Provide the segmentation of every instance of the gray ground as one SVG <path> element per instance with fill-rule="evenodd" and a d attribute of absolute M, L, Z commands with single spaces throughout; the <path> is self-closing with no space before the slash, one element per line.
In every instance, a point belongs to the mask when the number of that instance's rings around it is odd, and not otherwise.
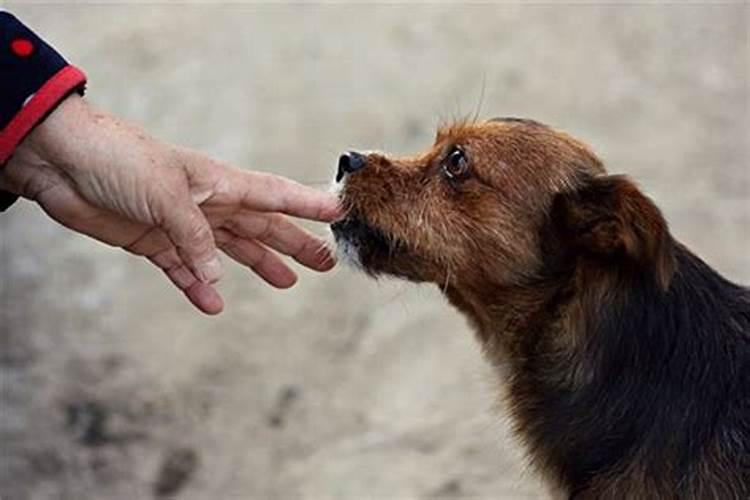
<path fill-rule="evenodd" d="M 433 290 L 395 283 L 373 283 L 343 267 L 324 277 L 304 272 L 297 288 L 276 293 L 233 264 L 221 287 L 229 307 L 216 319 L 201 317 L 146 263 L 70 233 L 46 219 L 34 205 L 21 203 L 0 218 L 0 495 L 4 499 L 139 499 L 172 492 L 183 499 L 279 499 L 544 498 L 542 487 L 525 468 L 501 415 L 493 409 L 496 389 L 465 322 Z M 675 233 L 713 265 L 739 282 L 750 283 L 749 64 L 750 25 L 748 5 L 578 6 L 560 4 L 477 6 L 400 5 L 98 6 L 29 5 L 23 1 L 4 3 L 89 73 L 91 101 L 144 125 L 160 137 L 195 147 L 240 166 L 277 172 L 325 188 L 338 153 L 347 148 L 377 148 L 406 153 L 429 146 L 439 120 L 472 113 L 486 81 L 481 116 L 510 115 L 533 117 L 568 130 L 593 144 L 612 170 L 634 175 L 663 208 Z"/>

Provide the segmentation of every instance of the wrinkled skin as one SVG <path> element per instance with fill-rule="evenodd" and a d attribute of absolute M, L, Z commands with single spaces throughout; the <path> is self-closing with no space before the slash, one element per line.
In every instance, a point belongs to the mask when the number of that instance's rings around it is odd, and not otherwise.
<path fill-rule="evenodd" d="M 312 270 L 325 271 L 333 267 L 334 261 L 321 239 L 299 227 L 284 214 L 328 222 L 339 216 L 336 200 L 332 197 L 279 176 L 243 170 L 223 164 L 197 152 L 157 140 L 139 128 L 92 107 L 85 99 L 73 93 L 24 139 L 8 162 L 0 170 L 0 188 L 36 202 L 49 216 L 70 229 L 146 258 L 165 273 L 196 307 L 204 313 L 217 314 L 223 309 L 223 300 L 214 286 L 223 273 L 217 250 L 248 267 L 274 287 L 286 288 L 295 284 L 297 277 L 277 253 L 289 255 Z"/>

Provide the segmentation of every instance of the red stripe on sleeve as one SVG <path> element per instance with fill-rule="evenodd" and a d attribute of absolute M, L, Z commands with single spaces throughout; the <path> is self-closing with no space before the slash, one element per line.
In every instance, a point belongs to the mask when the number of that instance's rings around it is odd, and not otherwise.
<path fill-rule="evenodd" d="M 39 89 L 0 133 L 0 165 L 4 164 L 10 157 L 17 146 L 33 128 L 41 121 L 68 95 L 87 81 L 84 73 L 74 66 L 66 66 L 58 72 Z"/>

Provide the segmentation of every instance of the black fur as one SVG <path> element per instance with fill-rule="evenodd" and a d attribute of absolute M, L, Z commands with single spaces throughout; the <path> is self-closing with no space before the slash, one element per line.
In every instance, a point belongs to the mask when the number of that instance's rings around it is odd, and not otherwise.
<path fill-rule="evenodd" d="M 667 292 L 660 289 L 652 280 L 641 278 L 622 284 L 621 293 L 608 298 L 588 320 L 579 353 L 561 352 L 557 357 L 539 356 L 542 340 L 526 342 L 515 388 L 530 396 L 521 400 L 518 410 L 529 425 L 526 430 L 532 446 L 545 451 L 549 466 L 573 495 L 586 489 L 594 476 L 616 470 L 619 466 L 635 461 L 649 474 L 661 480 L 673 475 L 675 497 L 689 497 L 694 486 L 688 479 L 707 446 L 718 446 L 726 462 L 738 465 L 744 487 L 741 498 L 750 498 L 750 291 L 728 281 L 678 243 L 673 248 L 677 268 Z M 583 359 L 589 364 L 589 376 L 582 384 L 562 384 L 548 374 L 572 372 Z M 569 295 L 562 291 L 553 303 L 565 302 Z"/>

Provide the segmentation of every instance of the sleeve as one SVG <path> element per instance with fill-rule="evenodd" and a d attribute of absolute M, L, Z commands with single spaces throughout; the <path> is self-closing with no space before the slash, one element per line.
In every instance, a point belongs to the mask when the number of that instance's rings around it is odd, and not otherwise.
<path fill-rule="evenodd" d="M 0 169 L 8 161 L 15 149 L 32 129 L 46 117 L 65 97 L 74 92 L 83 93 L 86 81 L 85 75 L 77 68 L 68 64 L 58 53 L 11 14 L 5 11 L 0 12 Z M 4 210 L 16 200 L 17 196 L 0 191 L 0 211 Z"/>

